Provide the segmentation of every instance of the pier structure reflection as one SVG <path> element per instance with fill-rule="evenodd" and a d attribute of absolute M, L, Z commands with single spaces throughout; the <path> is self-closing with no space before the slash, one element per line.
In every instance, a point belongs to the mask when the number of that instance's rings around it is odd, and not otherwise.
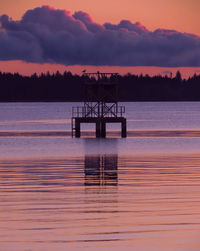
<path fill-rule="evenodd" d="M 111 140 L 95 141 L 91 140 L 87 140 L 85 146 L 86 153 L 85 155 L 84 164 L 85 182 L 85 186 L 117 186 L 118 182 L 118 156 L 116 146 L 116 142 L 117 144 L 116 138 Z M 110 150 L 108 149 L 112 149 L 112 151 Z"/>
<path fill-rule="evenodd" d="M 99 155 L 86 155 L 85 158 L 85 185 L 88 186 L 104 186 L 109 185 L 116 186 L 118 183 L 118 174 L 117 165 L 118 159 L 117 155 L 97 154 Z"/>

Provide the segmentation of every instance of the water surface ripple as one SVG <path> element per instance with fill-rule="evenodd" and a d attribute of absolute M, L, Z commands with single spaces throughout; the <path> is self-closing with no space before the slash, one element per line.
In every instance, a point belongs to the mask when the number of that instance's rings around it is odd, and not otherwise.
<path fill-rule="evenodd" d="M 108 139 L 94 139 L 94 127 L 85 124 L 82 129 L 84 138 L 79 139 L 71 138 L 70 127 L 71 107 L 80 104 L 64 103 L 0 103 L 0 251 L 19 251 L 92 250 L 106 250 L 167 251 L 200 251 L 200 245 L 200 136 L 200 102 L 172 102 L 125 103 L 128 123 L 128 137 L 124 139 L 119 138 L 119 127 L 108 125 Z"/>
<path fill-rule="evenodd" d="M 5 160 L 0 162 L 0 250 L 77 250 L 81 249 L 90 250 L 103 250 L 112 249 L 118 250 L 135 248 L 135 250 L 197 250 L 200 245 L 199 237 L 200 225 L 200 185 L 200 156 L 147 156 L 120 156 L 116 154 L 101 154 L 91 155 L 85 154 L 84 156 L 61 159 L 48 159 Z"/>

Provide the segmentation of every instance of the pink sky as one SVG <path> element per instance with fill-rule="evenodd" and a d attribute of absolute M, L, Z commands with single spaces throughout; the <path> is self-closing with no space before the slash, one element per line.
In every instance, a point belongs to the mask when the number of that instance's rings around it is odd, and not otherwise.
<path fill-rule="evenodd" d="M 184 32 L 200 35 L 199 16 L 200 4 L 200 0 L 125 0 L 111 1 L 103 0 L 99 1 L 91 0 L 41 0 L 18 0 L 16 5 L 16 0 L 7 0 L 0 3 L 0 15 L 5 14 L 9 15 L 14 20 L 18 20 L 29 9 L 44 5 L 50 5 L 56 8 L 69 10 L 72 13 L 79 10 L 89 13 L 95 22 L 102 24 L 105 22 L 109 22 L 116 24 L 120 22 L 120 20 L 125 19 L 129 20 L 134 23 L 138 21 L 142 23 L 146 28 L 152 31 L 159 28 L 169 29 L 173 29 Z M 41 71 L 45 72 L 49 70 L 51 72 L 69 70 L 75 73 L 80 73 L 83 68 L 89 69 L 87 71 L 94 70 L 117 71 L 122 74 L 129 72 L 138 74 L 142 73 L 146 74 L 158 74 L 166 71 L 173 72 L 173 73 L 180 69 L 184 77 L 200 72 L 200 67 L 186 67 L 172 68 L 150 67 L 106 67 L 84 66 L 65 66 L 58 64 L 41 64 L 25 63 L 16 60 L 14 61 L 0 61 L 0 71 L 11 72 L 19 72 L 26 75 L 36 72 L 40 73 Z"/>
<path fill-rule="evenodd" d="M 127 19 L 135 22 L 139 21 L 149 29 L 154 30 L 158 28 L 173 29 L 183 32 L 193 33 L 199 35 L 200 35 L 199 17 L 200 5 L 200 0 L 119 0 L 115 1 L 101 0 L 62 0 L 17 0 L 17 6 L 16 4 L 16 0 L 4 0 L 0 2 L 0 14 L 7 14 L 14 19 L 20 19 L 26 10 L 34 8 L 39 6 L 46 5 L 52 6 L 56 8 L 65 9 L 71 11 L 72 13 L 80 10 L 89 13 L 95 21 L 102 24 L 106 22 L 118 23 L 121 19 Z"/>
<path fill-rule="evenodd" d="M 173 67 L 168 68 L 164 67 L 130 67 L 108 66 L 78 66 L 80 65 L 74 66 L 68 66 L 52 64 L 39 64 L 27 63 L 20 61 L 8 61 L 4 62 L 0 61 L 0 70 L 3 72 L 13 72 L 11 73 L 19 72 L 24 75 L 30 75 L 36 72 L 36 73 L 40 73 L 49 71 L 51 73 L 56 72 L 57 70 L 61 72 L 61 73 L 65 71 L 70 71 L 73 73 L 78 74 L 82 74 L 82 71 L 86 69 L 88 73 L 89 72 L 103 71 L 108 72 L 117 72 L 120 74 L 132 73 L 138 75 L 142 74 L 157 75 L 170 75 L 170 71 L 171 73 L 172 71 L 173 77 L 179 69 L 180 73 L 181 71 L 182 77 L 187 78 L 190 76 L 193 76 L 196 72 L 196 74 L 200 74 L 200 67 Z"/>

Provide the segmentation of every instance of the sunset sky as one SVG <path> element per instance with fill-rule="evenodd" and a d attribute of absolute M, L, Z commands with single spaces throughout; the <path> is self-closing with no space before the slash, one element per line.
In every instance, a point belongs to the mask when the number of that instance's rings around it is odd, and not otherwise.
<path fill-rule="evenodd" d="M 93 0 L 24 0 L 2 0 L 0 3 L 0 16 L 5 14 L 15 21 L 19 21 L 18 26 L 14 27 L 13 22 L 8 18 L 0 18 L 0 22 L 1 26 L 0 31 L 0 71 L 18 71 L 23 74 L 30 74 L 34 72 L 64 70 L 71 70 L 77 73 L 85 67 L 92 70 L 98 68 L 107 70 L 113 67 L 121 73 L 129 72 L 154 74 L 171 71 L 181 70 L 185 76 L 200 72 L 200 29 L 199 22 L 200 0 L 121 0 L 113 1 L 103 0 L 99 1 Z M 53 44 L 42 42 L 36 48 L 35 41 L 42 32 L 47 40 Z M 61 10 L 58 25 L 52 28 L 56 22 L 57 9 Z M 41 8 L 36 10 L 33 9 L 44 5 L 54 7 L 45 9 Z M 76 55 L 72 53 L 79 51 L 81 56 L 78 60 Z M 58 55 L 63 48 L 65 57 Z M 66 29 L 68 33 L 62 36 L 56 32 L 60 31 L 63 35 Z M 78 39 L 84 43 L 76 46 Z M 174 33 L 165 30 L 174 30 L 179 31 Z M 185 35 L 186 32 L 197 35 Z M 129 20 L 125 24 L 121 20 Z M 26 12 L 25 19 L 21 18 Z M 44 17 L 46 18 L 45 23 L 46 27 L 44 27 Z M 36 29 L 35 22 L 39 22 Z M 70 40 L 72 35 L 76 39 Z M 88 26 L 86 31 L 83 26 Z M 26 48 L 26 44 L 32 45 Z M 68 11 L 66 16 L 64 10 Z M 90 18 L 85 21 L 86 16 Z M 49 55 L 42 56 L 46 53 Z M 110 67 L 103 67 L 106 65 Z M 112 48 L 111 52 L 108 51 Z M 68 51 L 70 51 L 70 57 Z"/>

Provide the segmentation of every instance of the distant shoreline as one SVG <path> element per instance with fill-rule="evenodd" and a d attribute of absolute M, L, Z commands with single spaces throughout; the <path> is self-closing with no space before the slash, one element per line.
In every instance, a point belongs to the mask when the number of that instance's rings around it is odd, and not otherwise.
<path fill-rule="evenodd" d="M 0 72 L 0 102 L 82 102 L 84 99 L 84 84 L 89 83 L 96 84 L 99 80 L 89 76 L 72 74 L 71 72 L 65 72 L 62 74 L 58 72 L 54 74 L 49 73 L 37 75 L 36 73 L 29 77 L 20 75 L 21 74 L 4 73 Z M 182 78 L 181 73 L 178 71 L 175 77 L 169 76 L 162 76 L 136 75 L 130 74 L 113 76 L 104 78 L 103 81 L 109 83 L 116 83 L 119 102 L 181 102 L 186 101 L 195 102 L 200 101 L 200 75 L 195 74 L 187 80 Z"/>
<path fill-rule="evenodd" d="M 12 101 L 14 100 L 9 100 L 7 101 L 0 101 L 0 103 L 60 103 L 74 103 L 79 102 L 77 103 L 85 102 L 82 100 L 51 100 L 18 100 Z M 140 103 L 155 102 L 157 103 L 162 102 L 200 102 L 200 100 L 120 100 L 117 102 L 142 102 Z"/>

